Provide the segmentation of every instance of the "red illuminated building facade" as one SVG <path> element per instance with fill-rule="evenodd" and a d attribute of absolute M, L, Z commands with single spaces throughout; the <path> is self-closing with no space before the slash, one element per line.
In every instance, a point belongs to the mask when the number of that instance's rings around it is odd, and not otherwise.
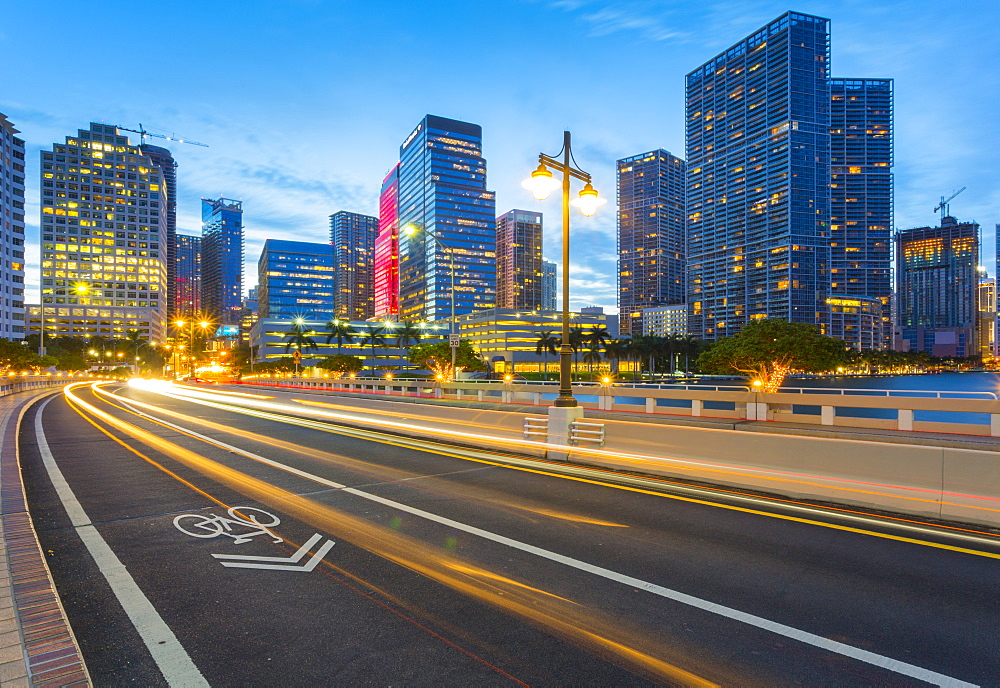
<path fill-rule="evenodd" d="M 396 318 L 399 313 L 399 248 L 398 195 L 399 167 L 397 163 L 384 179 L 380 195 L 378 231 L 375 241 L 374 258 L 374 316 Z"/>

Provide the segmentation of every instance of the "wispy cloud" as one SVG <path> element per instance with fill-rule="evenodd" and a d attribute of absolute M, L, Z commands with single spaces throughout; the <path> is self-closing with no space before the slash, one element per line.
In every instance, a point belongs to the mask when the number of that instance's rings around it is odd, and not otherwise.
<path fill-rule="evenodd" d="M 685 33 L 676 28 L 677 23 L 673 18 L 676 5 L 672 8 L 670 3 L 658 2 L 597 2 L 582 0 L 557 0 L 550 3 L 550 7 L 575 14 L 577 18 L 589 27 L 588 35 L 592 37 L 601 37 L 619 33 L 627 33 L 634 32 L 644 39 L 652 41 L 665 41 L 684 37 Z"/>

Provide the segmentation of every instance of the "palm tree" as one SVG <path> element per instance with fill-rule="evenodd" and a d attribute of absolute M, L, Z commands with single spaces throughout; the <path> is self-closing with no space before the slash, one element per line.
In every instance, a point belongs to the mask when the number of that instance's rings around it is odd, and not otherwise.
<path fill-rule="evenodd" d="M 330 344 L 334 338 L 337 342 L 337 353 L 342 354 L 342 347 L 344 342 L 352 343 L 357 333 L 349 321 L 342 320 L 335 318 L 325 324 L 325 328 L 330 332 L 326 339 L 326 344 Z"/>
<path fill-rule="evenodd" d="M 363 340 L 362 345 L 371 345 L 372 355 L 372 367 L 373 375 L 377 374 L 377 368 L 376 349 L 380 347 L 386 347 L 390 336 L 387 331 L 387 327 L 383 324 L 368 323 L 366 330 L 361 335 Z"/>
<path fill-rule="evenodd" d="M 549 354 L 556 355 L 558 352 L 558 347 L 560 342 L 551 332 L 545 331 L 540 331 L 537 333 L 539 337 L 536 341 L 536 354 L 543 356 L 544 374 L 544 379 L 548 381 L 547 359 Z"/>
<path fill-rule="evenodd" d="M 423 330 L 415 324 L 407 322 L 399 328 L 395 330 L 395 337 L 397 341 L 397 345 L 400 349 L 404 349 L 408 352 L 410 347 L 414 344 L 418 343 L 424 334 Z M 399 369 L 402 374 L 405 357 L 401 355 Z"/>
<path fill-rule="evenodd" d="M 607 358 L 612 364 L 612 373 L 617 375 L 618 371 L 618 365 L 619 361 L 628 357 L 628 347 L 631 341 L 627 339 L 610 339 L 605 346 L 605 353 Z"/>
<path fill-rule="evenodd" d="M 585 344 L 587 340 L 587 336 L 582 328 L 574 327 L 569 331 L 569 344 L 573 351 L 574 357 L 574 371 L 578 368 L 579 360 L 579 351 Z"/>
<path fill-rule="evenodd" d="M 307 331 L 304 327 L 302 321 L 296 320 L 293 323 L 289 333 L 285 335 L 286 344 L 284 353 L 288 354 L 289 350 L 294 347 L 299 353 L 300 358 L 303 351 L 313 350 L 317 349 L 317 344 L 309 335 L 313 334 L 312 330 Z M 298 374 L 300 362 L 296 360 L 296 374 Z"/>
<path fill-rule="evenodd" d="M 601 363 L 601 350 L 604 349 L 611 335 L 605 326 L 598 326 L 594 325 L 590 331 L 585 334 L 586 343 L 589 348 L 589 352 L 584 357 L 584 362 L 588 363 L 590 375 L 593 377 L 593 363 Z"/>
<path fill-rule="evenodd" d="M 637 381 L 637 376 L 642 367 L 639 363 L 643 357 L 643 353 L 639 339 L 639 337 L 634 337 L 627 341 L 626 347 L 627 357 L 638 364 L 633 368 L 633 382 Z"/>

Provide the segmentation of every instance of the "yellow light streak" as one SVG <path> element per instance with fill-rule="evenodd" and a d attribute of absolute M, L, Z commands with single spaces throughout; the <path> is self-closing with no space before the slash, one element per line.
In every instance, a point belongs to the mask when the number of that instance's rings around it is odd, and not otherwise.
<path fill-rule="evenodd" d="M 901 536 L 883 533 L 783 514 L 772 513 L 756 509 L 727 504 L 602 481 L 480 458 L 458 453 L 454 450 L 447 451 L 425 446 L 429 440 L 411 440 L 409 444 L 401 442 L 397 439 L 389 439 L 373 431 L 336 428 L 319 422 L 288 416 L 223 405 L 201 400 L 190 399 L 189 401 L 249 415 L 312 428 L 335 434 L 358 437 L 390 445 L 419 450 L 473 462 L 570 480 L 681 501 L 811 525 L 929 547 L 996 559 L 1000 559 L 999 554 Z M 563 449 L 562 445 L 541 445 L 551 448 Z M 578 448 L 566 446 L 566 450 L 574 450 Z M 542 444 L 525 441 L 521 444 Z M 492 437 L 498 442 L 504 438 Z M 590 454 L 599 450 L 590 450 Z M 525 460 L 523 456 L 516 459 Z M 600 452 L 607 455 L 611 452 Z"/>
<path fill-rule="evenodd" d="M 906 492 L 900 494 L 859 487 L 860 481 L 831 478 L 824 478 L 829 482 L 819 482 L 791 473 L 766 469 L 740 468 L 706 461 L 647 455 L 621 451 L 555 444 L 493 435 L 472 435 L 465 431 L 453 430 L 443 427 L 427 426 L 388 420 L 366 420 L 355 415 L 303 410 L 317 416 L 351 422 L 373 423 L 382 428 L 427 432 L 431 431 L 462 441 L 472 437 L 493 445 L 509 446 L 517 450 L 534 449 L 541 451 L 560 451 L 570 455 L 590 456 L 627 463 L 633 470 L 644 470 L 655 473 L 666 465 L 677 470 L 698 471 L 710 474 L 730 475 L 792 485 L 803 485 L 848 493 L 886 497 L 906 501 L 944 505 L 991 512 L 1000 512 L 1000 508 L 946 501 L 939 497 L 921 497 L 914 494 L 925 493 L 937 495 L 937 491 L 901 486 L 887 486 Z M 294 410 L 280 403 L 257 403 L 258 407 L 286 413 Z M 187 397 L 188 401 L 212 405 L 212 401 L 205 401 L 206 393 L 201 391 L 202 402 Z M 170 396 L 167 392 L 153 387 L 152 391 Z M 239 407 L 228 407 L 233 411 L 248 413 Z M 983 501 L 996 502 L 997 500 L 983 498 Z"/>
<path fill-rule="evenodd" d="M 613 654 L 612 660 L 624 663 L 632 669 L 662 681 L 668 680 L 691 686 L 713 686 L 717 685 L 659 658 L 677 651 L 659 644 L 638 630 L 627 630 L 620 619 L 605 618 L 572 602 L 519 583 L 509 584 L 510 579 L 477 566 L 452 553 L 443 554 L 440 550 L 418 540 L 295 494 L 189 450 L 102 411 L 73 394 L 74 385 L 63 391 L 79 414 L 87 413 L 108 425 L 220 484 L 302 522 L 337 536 L 392 562 L 421 574 L 441 584 L 520 617 L 601 655 Z"/>

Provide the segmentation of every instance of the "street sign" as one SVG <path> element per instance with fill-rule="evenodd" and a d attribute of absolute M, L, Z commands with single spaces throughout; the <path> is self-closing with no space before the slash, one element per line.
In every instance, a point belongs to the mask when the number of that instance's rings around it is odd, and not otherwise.
<path fill-rule="evenodd" d="M 460 344 L 460 340 L 461 336 L 458 334 L 449 334 L 449 346 L 452 348 L 459 348 Z"/>
<path fill-rule="evenodd" d="M 301 361 L 302 356 L 300 350 L 296 349 L 293 353 L 293 358 L 296 363 L 300 363 Z"/>

